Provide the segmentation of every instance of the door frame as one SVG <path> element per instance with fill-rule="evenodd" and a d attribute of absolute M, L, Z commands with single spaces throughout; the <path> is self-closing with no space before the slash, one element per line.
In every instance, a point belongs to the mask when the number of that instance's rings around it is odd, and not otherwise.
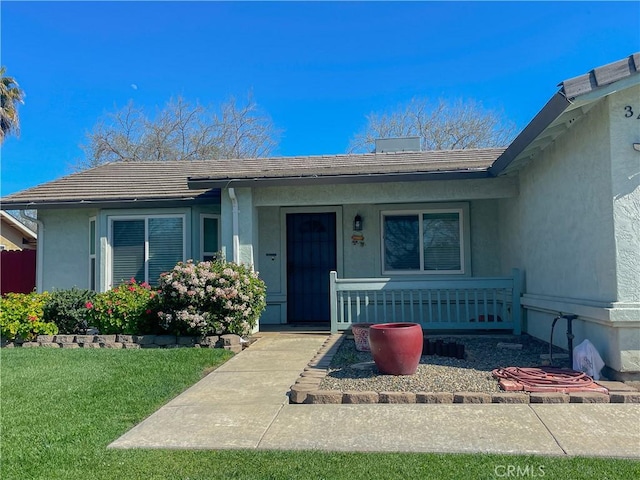
<path fill-rule="evenodd" d="M 288 308 L 288 297 L 287 246 L 287 222 L 286 215 L 291 214 L 335 213 L 336 222 L 336 267 L 339 277 L 342 276 L 343 268 L 343 258 L 344 243 L 343 239 L 344 233 L 343 223 L 342 206 L 311 206 L 307 207 L 282 207 L 280 210 L 281 242 L 280 246 L 281 250 L 280 254 L 281 262 L 280 266 L 282 274 L 281 280 L 282 284 L 282 291 L 285 297 L 285 301 L 282 305 L 281 316 L 281 324 L 289 324 L 287 316 Z"/>

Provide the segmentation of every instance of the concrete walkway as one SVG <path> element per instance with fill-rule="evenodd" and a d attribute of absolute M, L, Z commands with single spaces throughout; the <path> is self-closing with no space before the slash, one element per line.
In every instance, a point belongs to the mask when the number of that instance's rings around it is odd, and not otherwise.
<path fill-rule="evenodd" d="M 326 340 L 327 334 L 305 333 L 265 333 L 258 341 L 177 397 L 111 444 L 112 448 L 265 449 L 348 451 L 443 452 L 600 456 L 640 458 L 640 405 L 636 404 L 438 404 L 290 405 L 286 393 L 304 368 Z"/>

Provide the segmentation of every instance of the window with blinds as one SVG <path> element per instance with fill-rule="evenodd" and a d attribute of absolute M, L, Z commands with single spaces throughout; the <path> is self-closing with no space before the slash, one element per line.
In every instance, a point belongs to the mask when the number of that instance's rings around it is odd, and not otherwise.
<path fill-rule="evenodd" d="M 435 210 L 411 212 L 383 212 L 382 219 L 383 231 L 383 273 L 463 273 L 463 260 L 462 209 L 453 210 Z"/>
<path fill-rule="evenodd" d="M 113 219 L 111 223 L 111 284 L 115 286 L 128 281 L 132 278 L 139 282 L 145 281 L 151 284 L 156 284 L 161 273 L 171 270 L 177 263 L 184 260 L 184 218 L 180 216 L 173 217 L 165 216 L 149 216 L 144 218 L 126 219 Z"/>
<path fill-rule="evenodd" d="M 182 218 L 148 218 L 147 223 L 148 245 L 148 253 L 147 260 L 148 266 L 147 281 L 152 284 L 157 284 L 161 273 L 171 270 L 177 263 L 184 260 L 183 255 L 183 223 Z"/>
<path fill-rule="evenodd" d="M 461 252 L 461 242 L 460 213 L 425 213 L 422 215 L 423 247 L 424 258 L 423 265 L 423 270 L 428 271 L 462 271 Z"/>

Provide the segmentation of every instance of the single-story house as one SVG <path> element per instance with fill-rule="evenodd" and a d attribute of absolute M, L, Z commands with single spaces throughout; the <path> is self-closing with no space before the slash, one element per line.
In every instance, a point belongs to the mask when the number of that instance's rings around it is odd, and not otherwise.
<path fill-rule="evenodd" d="M 380 142 L 376 153 L 188 162 L 120 162 L 93 168 L 3 198 L 3 209 L 38 209 L 39 229 L 37 290 L 77 286 L 103 291 L 125 279 L 154 280 L 181 259 L 207 260 L 220 251 L 229 260 L 253 264 L 268 286 L 268 306 L 259 324 L 330 321 L 334 331 L 357 321 L 418 320 L 426 329 L 507 329 L 549 340 L 553 318 L 572 313 L 575 344 L 587 338 L 595 345 L 615 378 L 640 374 L 640 56 L 636 54 L 566 81 L 507 148 L 442 151 L 413 151 L 412 140 Z M 566 347 L 568 338 L 556 331 L 555 342 Z"/>
<path fill-rule="evenodd" d="M 7 212 L 0 210 L 0 295 L 11 292 L 26 293 L 33 291 L 36 283 L 36 259 L 37 233 Z"/>
<path fill-rule="evenodd" d="M 27 250 L 36 249 L 37 241 L 37 233 L 8 213 L 0 209 L 0 250 Z"/>

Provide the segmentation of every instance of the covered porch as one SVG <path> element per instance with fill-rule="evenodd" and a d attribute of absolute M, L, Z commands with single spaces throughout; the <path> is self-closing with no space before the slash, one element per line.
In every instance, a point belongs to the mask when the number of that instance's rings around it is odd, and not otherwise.
<path fill-rule="evenodd" d="M 330 272 L 330 293 L 331 329 L 333 333 L 350 328 L 354 323 L 418 322 L 425 330 L 508 330 L 517 335 L 522 333 L 521 299 L 523 282 L 520 270 L 514 268 L 508 277 L 471 277 L 452 280 L 385 278 L 339 278 L 336 271 Z"/>

